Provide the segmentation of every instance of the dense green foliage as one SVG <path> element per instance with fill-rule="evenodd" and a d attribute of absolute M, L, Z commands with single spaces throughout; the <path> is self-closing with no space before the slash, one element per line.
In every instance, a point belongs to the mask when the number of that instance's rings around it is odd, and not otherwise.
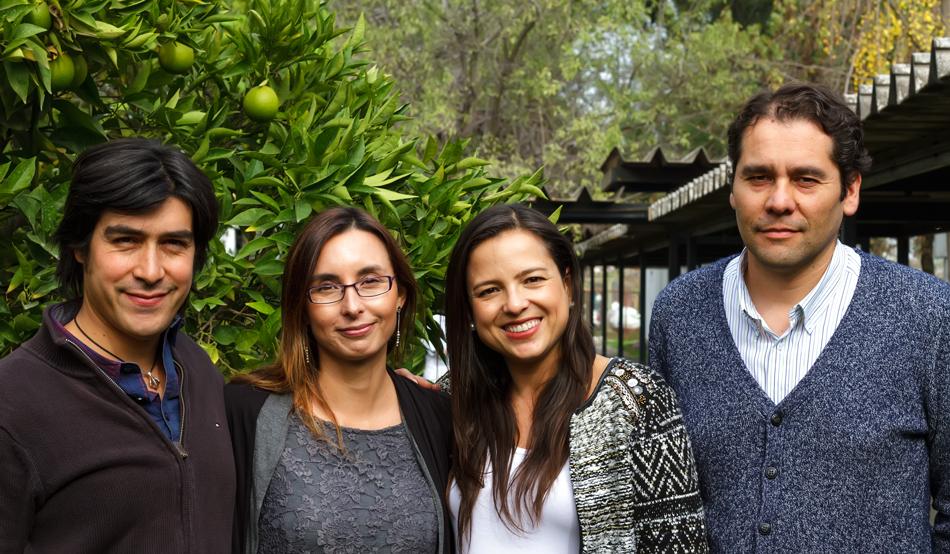
<path fill-rule="evenodd" d="M 254 0 L 229 6 L 222 3 L 166 0 L 57 0 L 50 2 L 51 24 L 49 31 L 34 14 L 34 0 L 1 0 L 0 5 L 0 104 L 0 225 L 6 240 L 0 246 L 0 284 L 5 294 L 0 305 L 0 354 L 8 352 L 38 328 L 42 306 L 58 299 L 54 273 L 57 250 L 51 239 L 63 205 L 71 160 L 85 147 L 111 138 L 132 135 L 154 137 L 182 147 L 212 179 L 221 205 L 222 225 L 238 229 L 240 248 L 233 256 L 214 240 L 206 269 L 196 278 L 189 306 L 188 329 L 226 373 L 256 366 L 272 356 L 279 331 L 279 285 L 283 257 L 299 225 L 315 211 L 338 204 L 358 204 L 377 216 L 404 242 L 422 287 L 422 309 L 416 324 L 422 338 L 442 335 L 432 316 L 442 303 L 442 280 L 449 251 L 463 223 L 478 209 L 502 200 L 516 200 L 539 193 L 539 173 L 508 183 L 484 176 L 484 161 L 467 155 L 465 141 L 413 140 L 394 126 L 406 117 L 391 78 L 367 61 L 364 22 L 357 18 L 350 30 L 340 29 L 325 4 L 309 0 Z M 276 91 L 280 106 L 274 120 L 247 118 L 241 107 L 246 91 L 265 83 Z M 73 76 L 58 75 L 59 87 L 51 87 L 51 70 L 67 56 L 73 64 Z M 173 40 L 193 51 L 194 63 L 189 63 L 186 50 L 166 48 L 160 65 L 159 50 Z M 423 354 L 418 347 L 408 365 L 417 367 Z"/>

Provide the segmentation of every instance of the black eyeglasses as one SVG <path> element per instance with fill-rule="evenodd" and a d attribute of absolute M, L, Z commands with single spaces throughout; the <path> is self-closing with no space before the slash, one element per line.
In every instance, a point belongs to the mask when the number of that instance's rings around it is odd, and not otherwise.
<path fill-rule="evenodd" d="M 390 292 L 395 276 L 367 276 L 352 284 L 332 283 L 325 283 L 312 287 L 307 290 L 309 301 L 314 304 L 330 304 L 342 301 L 347 288 L 353 287 L 358 296 L 366 298 L 378 296 Z"/>

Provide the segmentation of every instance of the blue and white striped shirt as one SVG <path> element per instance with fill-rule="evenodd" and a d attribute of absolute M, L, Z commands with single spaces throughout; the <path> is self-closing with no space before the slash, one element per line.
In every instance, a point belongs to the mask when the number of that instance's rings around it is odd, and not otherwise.
<path fill-rule="evenodd" d="M 850 304 L 856 288 L 861 264 L 860 256 L 852 249 L 838 242 L 828 268 L 816 286 L 789 311 L 789 329 L 780 336 L 773 332 L 754 306 L 743 277 L 747 250 L 729 262 L 723 276 L 723 294 L 726 316 L 733 339 L 747 368 L 772 401 L 777 404 L 796 386 L 815 362 L 835 331 Z"/>

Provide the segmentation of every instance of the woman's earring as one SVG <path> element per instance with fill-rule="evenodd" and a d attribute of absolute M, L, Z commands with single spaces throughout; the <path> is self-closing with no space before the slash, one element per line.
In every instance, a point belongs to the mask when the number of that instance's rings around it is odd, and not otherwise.
<path fill-rule="evenodd" d="M 397 307 L 396 315 L 397 319 L 396 332 L 395 348 L 399 347 L 401 339 L 400 327 L 400 323 L 401 307 Z"/>
<path fill-rule="evenodd" d="M 305 356 L 305 361 L 308 368 L 312 366 L 311 361 L 310 350 L 309 345 L 305 344 L 304 352 Z"/>

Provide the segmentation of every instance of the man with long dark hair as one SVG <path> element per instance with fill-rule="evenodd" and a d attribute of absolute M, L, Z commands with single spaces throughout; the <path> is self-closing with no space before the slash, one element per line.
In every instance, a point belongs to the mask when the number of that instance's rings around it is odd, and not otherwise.
<path fill-rule="evenodd" d="M 676 390 L 694 448 L 712 548 L 719 552 L 950 552 L 950 402 L 950 286 L 929 275 L 845 246 L 837 240 L 843 218 L 857 212 L 862 175 L 871 167 L 859 118 L 835 94 L 808 84 L 793 84 L 749 99 L 729 129 L 729 155 L 735 170 L 730 199 L 745 248 L 741 254 L 694 271 L 669 284 L 654 304 L 650 338 L 650 362 Z M 935 526 L 929 522 L 931 498 L 937 513 Z"/>
<path fill-rule="evenodd" d="M 63 217 L 56 234 L 60 250 L 57 274 L 69 302 L 46 308 L 41 329 L 18 349 L 0 361 L 0 552 L 228 552 L 234 491 L 234 473 L 222 395 L 223 379 L 201 348 L 179 330 L 182 310 L 196 270 L 200 269 L 217 228 L 217 206 L 211 183 L 182 151 L 145 139 L 122 139 L 91 148 L 77 158 Z"/>

